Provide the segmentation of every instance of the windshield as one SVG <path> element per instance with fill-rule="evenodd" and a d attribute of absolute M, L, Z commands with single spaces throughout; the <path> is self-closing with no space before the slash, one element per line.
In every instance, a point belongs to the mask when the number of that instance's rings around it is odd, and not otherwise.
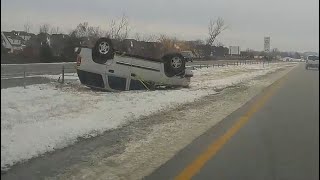
<path fill-rule="evenodd" d="M 308 60 L 319 60 L 319 56 L 308 56 Z"/>

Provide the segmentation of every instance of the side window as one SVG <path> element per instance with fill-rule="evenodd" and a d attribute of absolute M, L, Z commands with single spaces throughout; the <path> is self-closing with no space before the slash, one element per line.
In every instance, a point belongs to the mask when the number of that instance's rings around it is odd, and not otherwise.
<path fill-rule="evenodd" d="M 142 90 L 146 89 L 142 83 L 140 81 L 136 80 L 131 80 L 130 84 L 130 88 L 128 89 L 133 90 Z"/>
<path fill-rule="evenodd" d="M 124 91 L 126 87 L 126 78 L 124 78 L 113 76 L 108 76 L 108 83 L 110 88 L 116 90 L 120 90 Z"/>

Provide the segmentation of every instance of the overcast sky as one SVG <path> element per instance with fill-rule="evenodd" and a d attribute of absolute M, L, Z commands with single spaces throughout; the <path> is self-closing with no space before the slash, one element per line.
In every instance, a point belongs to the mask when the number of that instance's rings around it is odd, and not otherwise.
<path fill-rule="evenodd" d="M 66 33 L 77 26 L 81 22 L 89 22 L 90 25 L 99 26 L 106 29 L 111 19 L 118 18 L 124 13 L 129 17 L 131 29 L 131 34 L 138 32 L 144 34 L 156 34 L 163 33 L 186 40 L 205 39 L 207 35 L 207 25 L 210 18 L 222 17 L 229 27 L 217 40 L 227 46 L 234 45 L 238 45 L 244 50 L 247 48 L 258 50 L 263 50 L 263 40 L 264 36 L 271 36 L 271 48 L 277 48 L 283 51 L 319 51 L 319 0 L 49 0 L 1 0 L 1 30 L 23 30 L 23 26 L 26 22 L 30 22 L 33 26 L 33 31 L 38 32 L 40 24 L 47 23 L 53 26 L 58 26 Z"/>

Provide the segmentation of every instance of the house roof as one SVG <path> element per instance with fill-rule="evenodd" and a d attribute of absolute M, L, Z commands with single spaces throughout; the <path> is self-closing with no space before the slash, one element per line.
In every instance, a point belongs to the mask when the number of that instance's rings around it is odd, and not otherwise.
<path fill-rule="evenodd" d="M 21 45 L 14 44 L 10 44 L 14 47 L 21 47 Z"/>
<path fill-rule="evenodd" d="M 24 41 L 24 39 L 17 35 L 13 32 L 3 32 L 3 33 L 7 38 L 10 37 L 12 39 Z"/>
<path fill-rule="evenodd" d="M 70 37 L 68 35 L 60 33 L 61 34 L 52 34 L 51 37 L 56 37 L 63 38 Z"/>
<path fill-rule="evenodd" d="M 10 31 L 16 35 L 21 36 L 33 36 L 36 34 L 26 32 L 24 31 Z"/>

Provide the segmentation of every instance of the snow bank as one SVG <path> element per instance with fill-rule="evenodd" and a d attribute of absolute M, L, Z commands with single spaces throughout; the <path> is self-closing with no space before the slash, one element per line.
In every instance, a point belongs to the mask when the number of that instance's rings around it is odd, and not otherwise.
<path fill-rule="evenodd" d="M 207 68 L 195 70 L 190 89 L 170 90 L 144 91 L 135 91 L 115 93 L 96 92 L 88 90 L 82 91 L 75 88 L 67 89 L 63 89 L 55 88 L 53 84 L 41 85 L 33 85 L 26 88 L 17 87 L 5 89 L 1 89 L 1 166 L 2 170 L 20 161 L 26 160 L 56 149 L 65 147 L 74 143 L 81 137 L 87 138 L 103 133 L 104 131 L 116 128 L 126 123 L 162 110 L 193 101 L 204 96 L 216 93 L 215 88 L 222 88 L 249 80 L 287 66 L 293 66 L 292 64 L 284 63 L 261 67 L 263 65 L 233 66 L 218 68 Z M 47 76 L 50 78 L 56 78 L 56 76 Z"/>

